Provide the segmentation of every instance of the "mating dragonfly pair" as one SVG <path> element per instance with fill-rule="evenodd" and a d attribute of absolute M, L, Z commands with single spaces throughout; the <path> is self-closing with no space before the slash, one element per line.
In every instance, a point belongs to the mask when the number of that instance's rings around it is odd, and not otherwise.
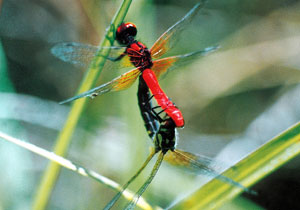
<path fill-rule="evenodd" d="M 158 59 L 163 55 L 175 44 L 179 35 L 183 30 L 191 21 L 207 1 L 203 0 L 188 12 L 185 16 L 166 31 L 154 44 L 150 50 L 143 44 L 134 38 L 137 33 L 136 26 L 132 23 L 124 23 L 119 26 L 116 32 L 116 39 L 122 47 L 112 47 L 111 50 L 124 50 L 117 58 L 108 57 L 112 61 L 124 60 L 123 57 L 129 57 L 129 62 L 123 62 L 122 66 L 134 65 L 136 68 L 104 84 L 66 100 L 61 102 L 61 104 L 69 102 L 84 97 L 93 97 L 112 91 L 119 91 L 129 88 L 139 76 L 138 97 L 138 103 L 143 120 L 147 131 L 154 144 L 154 148 L 142 166 L 127 183 L 123 186 L 123 190 L 116 194 L 114 198 L 106 205 L 105 209 L 110 209 L 120 197 L 125 189 L 129 186 L 148 164 L 155 154 L 159 153 L 158 158 L 152 170 L 150 175 L 145 182 L 137 192 L 133 200 L 127 205 L 125 209 L 133 209 L 140 197 L 154 178 L 163 160 L 175 165 L 183 166 L 203 174 L 211 176 L 234 186 L 241 188 L 247 192 L 251 192 L 249 189 L 229 178 L 218 173 L 210 164 L 217 165 L 217 163 L 208 157 L 196 155 L 177 149 L 176 148 L 176 127 L 184 127 L 184 120 L 181 112 L 169 99 L 160 87 L 157 79 L 168 71 L 182 63 L 206 54 L 217 49 L 219 47 L 209 47 L 203 50 L 181 55 L 174 56 Z M 93 46 L 77 43 L 63 43 L 55 46 L 52 50 L 53 54 L 64 61 L 70 62 L 76 64 L 89 63 L 93 58 L 99 48 Z M 154 107 L 151 102 L 153 96 L 157 102 L 158 106 Z M 161 111 L 155 111 L 159 107 Z"/>

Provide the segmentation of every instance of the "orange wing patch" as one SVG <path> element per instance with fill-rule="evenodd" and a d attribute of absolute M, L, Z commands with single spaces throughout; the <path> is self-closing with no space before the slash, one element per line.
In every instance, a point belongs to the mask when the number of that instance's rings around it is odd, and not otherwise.
<path fill-rule="evenodd" d="M 78 95 L 60 102 L 60 104 L 64 104 L 84 97 L 89 97 L 93 98 L 97 96 L 101 95 L 110 91 L 118 91 L 126 89 L 130 87 L 136 80 L 140 73 L 140 70 L 136 68 L 123 74 L 116 78 L 111 81 L 89 90 Z"/>
<path fill-rule="evenodd" d="M 184 31 L 184 29 L 192 20 L 199 11 L 204 5 L 205 1 L 203 1 L 199 3 L 185 15 L 182 19 L 177 22 L 172 26 L 165 32 L 164 32 L 154 44 L 151 49 L 151 56 L 154 58 L 158 58 L 164 54 L 176 44 L 182 31 Z"/>
<path fill-rule="evenodd" d="M 169 40 L 172 34 L 164 34 L 155 42 L 150 51 L 151 53 L 152 58 L 158 58 L 160 57 L 168 51 L 170 47 L 169 46 Z"/>
<path fill-rule="evenodd" d="M 112 81 L 113 83 L 112 91 L 118 91 L 123 90 L 128 88 L 135 82 L 137 78 L 140 74 L 141 73 L 139 69 L 134 69 L 130 71 L 124 74 L 123 74 L 117 78 Z"/>
<path fill-rule="evenodd" d="M 196 160 L 197 158 L 196 156 L 192 154 L 187 152 L 181 151 L 179 152 L 183 155 L 178 155 L 179 150 L 176 149 L 174 152 L 170 151 L 169 150 L 165 156 L 164 160 L 171 164 L 172 165 L 185 167 L 189 168 L 191 164 L 191 160 Z"/>
<path fill-rule="evenodd" d="M 153 62 L 153 67 L 151 69 L 155 74 L 157 78 L 161 78 L 159 77 L 166 73 L 168 69 L 174 65 L 174 64 L 178 59 L 178 57 L 174 56 L 172 57 L 170 57 L 161 59 L 154 61 Z"/>

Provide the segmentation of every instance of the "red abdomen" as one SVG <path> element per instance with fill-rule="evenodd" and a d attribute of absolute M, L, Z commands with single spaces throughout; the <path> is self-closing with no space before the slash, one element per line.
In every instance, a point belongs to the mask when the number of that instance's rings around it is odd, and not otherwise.
<path fill-rule="evenodd" d="M 177 128 L 178 127 L 183 127 L 184 125 L 184 120 L 181 111 L 177 108 L 175 106 L 168 98 L 161 88 L 160 87 L 157 79 L 154 73 L 151 69 L 145 69 L 142 73 L 143 78 L 154 96 L 158 104 L 164 111 L 168 116 L 170 116 L 175 123 Z"/>

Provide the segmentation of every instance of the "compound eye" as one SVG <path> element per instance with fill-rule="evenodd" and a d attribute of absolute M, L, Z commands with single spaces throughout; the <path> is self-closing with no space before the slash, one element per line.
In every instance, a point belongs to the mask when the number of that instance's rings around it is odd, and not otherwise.
<path fill-rule="evenodd" d="M 116 37 L 117 41 L 118 41 L 122 44 L 128 44 L 126 43 L 127 41 L 129 36 L 135 37 L 137 33 L 137 31 L 136 27 L 133 23 L 127 22 L 129 23 L 122 23 L 118 28 L 116 32 Z"/>

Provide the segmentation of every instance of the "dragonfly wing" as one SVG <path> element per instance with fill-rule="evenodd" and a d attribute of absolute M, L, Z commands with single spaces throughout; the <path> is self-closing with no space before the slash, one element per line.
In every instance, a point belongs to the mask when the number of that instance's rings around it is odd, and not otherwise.
<path fill-rule="evenodd" d="M 51 49 L 51 53 L 55 56 L 63 61 L 71 63 L 76 65 L 80 67 L 87 67 L 92 60 L 95 56 L 97 52 L 100 48 L 95 46 L 81 43 L 71 42 L 63 42 L 65 43 L 60 43 L 56 45 Z M 112 46 L 113 47 L 109 47 L 112 51 L 109 57 L 117 57 L 125 51 L 126 47 L 122 47 Z"/>
<path fill-rule="evenodd" d="M 177 22 L 161 35 L 157 41 L 155 42 L 150 51 L 153 58 L 158 58 L 164 54 L 171 48 L 175 45 L 181 33 L 184 29 L 192 20 L 199 11 L 203 6 L 207 0 L 202 0 L 191 9 L 182 19 Z"/>
<path fill-rule="evenodd" d="M 133 199 L 124 209 L 127 210 L 133 210 L 135 208 L 136 204 L 141 196 L 147 188 L 152 181 L 155 176 L 157 173 L 159 169 L 164 157 L 164 153 L 162 152 L 160 152 L 158 157 L 152 170 L 149 176 L 142 186 L 139 189 L 135 195 Z"/>
<path fill-rule="evenodd" d="M 214 165 L 215 165 L 215 161 L 209 157 L 197 155 L 191 153 L 176 149 L 174 152 L 169 151 L 165 156 L 164 160 L 171 164 L 172 165 L 174 165 L 186 168 L 192 171 L 199 171 L 204 168 L 205 169 L 207 170 L 209 166 Z M 197 166 L 195 166 L 195 164 L 197 161 Z"/>
<path fill-rule="evenodd" d="M 217 46 L 210 46 L 212 47 L 208 47 L 203 50 L 196 51 L 194 52 L 182 55 L 168 57 L 153 61 L 153 66 L 151 69 L 155 74 L 157 78 L 158 78 L 169 71 L 184 64 L 186 64 L 192 60 L 200 57 L 201 56 L 207 55 L 207 54 L 216 50 L 220 47 Z"/>
<path fill-rule="evenodd" d="M 247 188 L 246 187 L 230 178 L 223 175 L 216 170 L 223 168 L 222 167 L 223 163 L 219 163 L 215 161 L 208 157 L 201 155 L 197 155 L 177 149 L 173 151 L 175 152 L 169 152 L 165 155 L 165 159 L 164 160 L 173 165 L 181 166 L 186 168 L 196 173 L 201 174 L 215 178 L 221 181 L 242 189 L 247 192 L 251 194 L 255 194 L 257 193 Z"/>
<path fill-rule="evenodd" d="M 109 82 L 94 88 L 88 91 L 82 93 L 78 95 L 60 102 L 60 104 L 64 104 L 75 100 L 81 98 L 85 97 L 89 97 L 93 98 L 99 95 L 101 95 L 107 92 L 112 91 L 118 91 L 126 89 L 130 87 L 135 81 L 139 75 L 140 74 L 140 70 L 136 68 L 132 70 L 127 72 L 128 73 L 123 74 Z"/>

